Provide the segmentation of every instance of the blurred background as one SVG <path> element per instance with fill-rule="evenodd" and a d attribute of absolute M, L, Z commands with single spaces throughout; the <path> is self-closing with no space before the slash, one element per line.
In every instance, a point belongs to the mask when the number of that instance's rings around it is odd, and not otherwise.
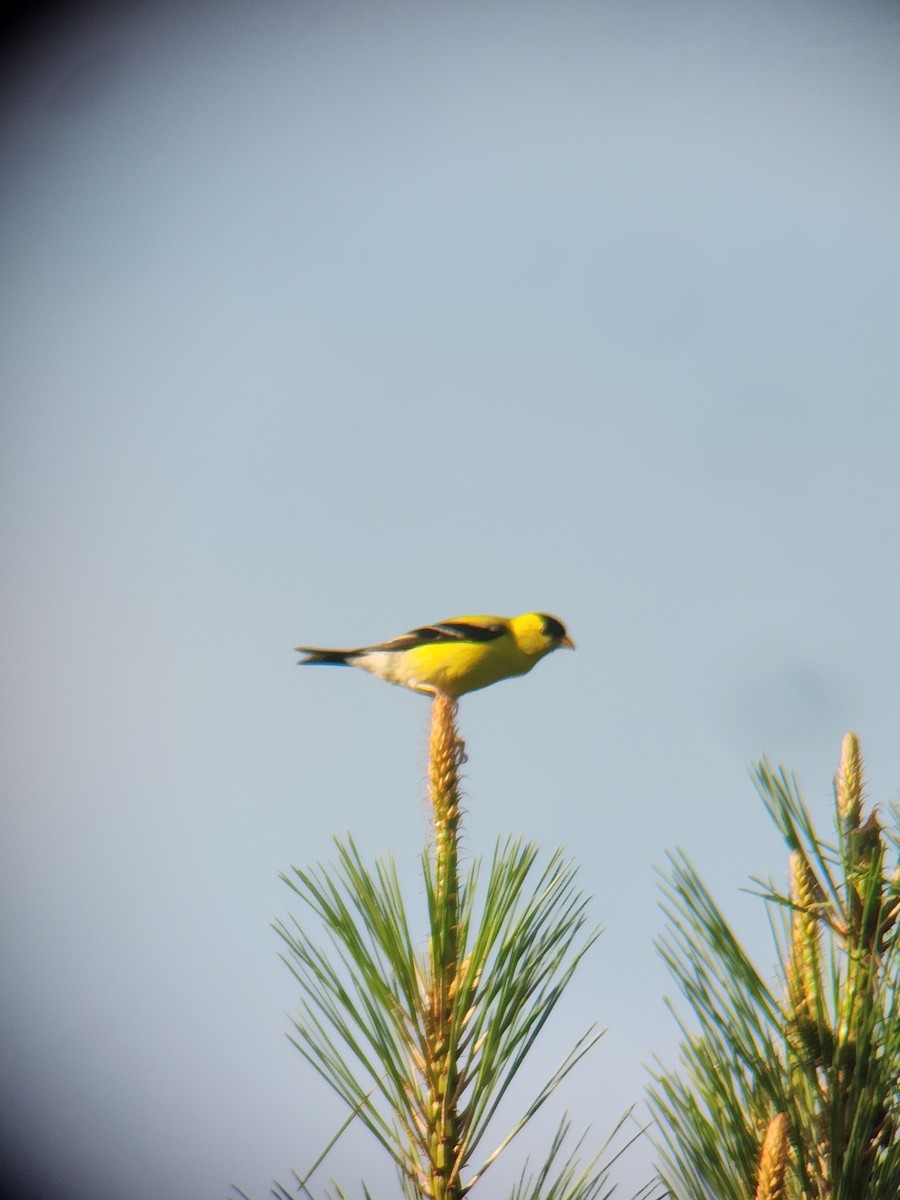
<path fill-rule="evenodd" d="M 656 870 L 676 846 L 688 852 L 763 967 L 774 961 L 760 904 L 742 890 L 751 874 L 784 878 L 786 856 L 747 775 L 762 754 L 797 771 L 818 824 L 828 828 L 841 735 L 860 733 L 872 802 L 897 798 L 900 654 L 900 10 L 891 3 L 703 0 L 124 2 L 26 7 L 6 12 L 0 127 L 3 774 L 1 1050 L 4 1158 L 22 1193 L 212 1200 L 238 1186 L 254 1196 L 310 1165 L 343 1118 L 342 1106 L 284 1038 L 297 994 L 269 922 L 298 908 L 277 873 L 333 857 L 332 837 L 351 831 L 367 857 L 390 850 L 418 901 L 417 856 L 428 835 L 424 782 L 428 701 L 355 672 L 295 670 L 293 644 L 358 645 L 458 613 L 548 611 L 565 620 L 579 650 L 553 656 L 527 677 L 463 699 L 470 857 L 511 832 L 571 851 L 604 929 L 509 1109 L 521 1107 L 591 1021 L 609 1029 L 527 1140 L 536 1159 L 563 1107 L 596 1146 L 643 1090 L 653 1055 L 674 1061 L 678 1031 L 662 1000 L 671 987 L 652 947 L 662 928 Z M 351 1130 L 314 1180 L 395 1195 L 394 1174 L 371 1139 Z M 646 1141 L 615 1165 L 623 1196 L 653 1175 Z M 525 1141 L 494 1169 L 493 1195 L 521 1169 Z"/>

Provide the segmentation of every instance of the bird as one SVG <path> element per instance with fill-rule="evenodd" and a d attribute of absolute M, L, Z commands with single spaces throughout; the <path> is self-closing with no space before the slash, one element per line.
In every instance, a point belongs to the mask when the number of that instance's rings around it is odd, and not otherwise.
<path fill-rule="evenodd" d="M 358 667 L 385 681 L 431 696 L 442 695 L 452 700 L 505 679 L 526 674 L 546 655 L 561 647 L 575 649 L 574 644 L 561 620 L 545 613 L 529 613 L 510 618 L 493 615 L 461 616 L 415 629 L 383 643 L 347 650 L 297 646 L 296 651 L 306 656 L 297 665 L 334 665 Z"/>

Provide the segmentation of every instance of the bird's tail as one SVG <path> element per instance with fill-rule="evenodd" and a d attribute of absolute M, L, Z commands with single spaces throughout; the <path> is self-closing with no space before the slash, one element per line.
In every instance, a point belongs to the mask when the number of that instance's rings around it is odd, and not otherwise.
<path fill-rule="evenodd" d="M 311 648 L 299 646 L 294 649 L 306 656 L 299 661 L 297 665 L 314 665 L 318 664 L 337 665 L 351 665 L 347 660 L 353 655 L 353 651 Z"/>

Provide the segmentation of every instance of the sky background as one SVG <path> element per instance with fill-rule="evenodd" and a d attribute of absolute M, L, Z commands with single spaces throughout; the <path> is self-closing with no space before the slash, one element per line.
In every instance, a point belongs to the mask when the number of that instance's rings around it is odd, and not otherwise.
<path fill-rule="evenodd" d="M 527 1074 L 534 1087 L 592 1021 L 610 1030 L 530 1141 L 536 1157 L 564 1106 L 597 1145 L 625 1107 L 641 1099 L 652 1056 L 674 1061 L 678 1036 L 662 999 L 672 988 L 652 947 L 661 930 L 656 870 L 677 846 L 688 853 L 763 966 L 773 959 L 761 906 L 741 890 L 752 874 L 784 878 L 785 854 L 747 775 L 762 754 L 797 771 L 818 824 L 830 828 L 831 782 L 845 730 L 860 733 L 872 802 L 898 797 L 900 705 L 900 14 L 895 4 L 695 1 L 217 2 L 33 8 L 6 45 L 0 124 L 3 831 L 0 841 L 1 1059 L 5 1141 L 23 1176 L 73 1196 L 224 1200 L 234 1183 L 255 1197 L 309 1165 L 343 1118 L 340 1104 L 285 1039 L 297 994 L 269 922 L 299 908 L 277 873 L 332 857 L 332 837 L 351 831 L 367 858 L 390 850 L 417 903 L 417 856 L 429 833 L 424 795 L 428 702 L 357 672 L 295 670 L 293 644 L 359 645 L 458 613 L 548 611 L 564 619 L 579 649 L 555 655 L 525 678 L 464 698 L 468 856 L 486 854 L 508 832 L 570 850 L 602 933 Z M 394 1174 L 371 1139 L 351 1132 L 316 1178 L 391 1194 Z M 625 1195 L 652 1174 L 647 1144 L 616 1167 Z M 525 1142 L 496 1171 L 494 1189 L 520 1170 Z"/>

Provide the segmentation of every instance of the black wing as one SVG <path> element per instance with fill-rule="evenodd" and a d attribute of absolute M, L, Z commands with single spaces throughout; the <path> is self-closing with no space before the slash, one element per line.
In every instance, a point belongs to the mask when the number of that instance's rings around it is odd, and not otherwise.
<path fill-rule="evenodd" d="M 415 648 L 423 645 L 460 642 L 489 642 L 504 635 L 508 631 L 504 623 L 496 622 L 486 625 L 451 620 L 413 630 L 372 649 L 391 651 L 401 651 Z"/>

